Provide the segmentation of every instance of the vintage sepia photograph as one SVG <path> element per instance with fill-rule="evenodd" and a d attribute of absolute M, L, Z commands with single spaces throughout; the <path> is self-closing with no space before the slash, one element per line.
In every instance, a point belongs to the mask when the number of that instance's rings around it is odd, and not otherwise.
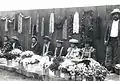
<path fill-rule="evenodd" d="M 103 6 L 99 6 L 77 7 L 61 8 L 41 9 L 19 10 L 4 11 L 0 11 L 0 81 L 120 81 L 120 5 L 105 5 Z"/>

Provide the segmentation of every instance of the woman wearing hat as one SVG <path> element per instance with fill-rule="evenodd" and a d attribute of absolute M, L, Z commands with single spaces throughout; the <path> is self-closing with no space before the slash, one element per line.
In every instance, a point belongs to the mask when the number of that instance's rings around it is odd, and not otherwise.
<path fill-rule="evenodd" d="M 38 40 L 36 36 L 33 36 L 32 39 L 32 43 L 30 49 L 32 51 L 36 54 L 39 55 L 41 55 L 41 47 L 37 40 Z"/>
<path fill-rule="evenodd" d="M 112 69 L 116 63 L 117 63 L 119 58 L 119 54 L 117 53 L 118 47 L 118 43 L 120 36 L 120 10 L 119 9 L 115 9 L 111 12 L 111 16 L 112 20 L 111 18 L 110 22 L 108 22 L 106 32 L 105 31 L 104 43 L 106 47 L 106 55 L 105 64 L 108 69 L 108 70 L 112 70 Z"/>
<path fill-rule="evenodd" d="M 74 59 L 75 58 L 80 58 L 80 50 L 77 46 L 79 42 L 77 41 L 79 40 L 74 39 L 70 39 L 69 41 L 70 45 L 69 49 L 68 47 L 66 58 Z"/>
<path fill-rule="evenodd" d="M 13 36 L 11 42 L 12 45 L 12 49 L 18 48 L 17 49 L 23 50 L 22 46 L 21 45 L 17 36 Z"/>
<path fill-rule="evenodd" d="M 54 53 L 54 57 L 66 56 L 66 52 L 63 46 L 62 47 L 63 41 L 61 40 L 57 40 L 56 43 L 56 47 Z"/>
<path fill-rule="evenodd" d="M 54 48 L 51 42 L 51 40 L 49 36 L 44 36 L 43 38 L 44 42 L 42 52 L 42 56 L 50 55 L 53 56 Z"/>
<path fill-rule="evenodd" d="M 10 40 L 8 36 L 4 36 L 4 42 L 3 47 L 1 51 L 4 53 L 8 52 L 12 50 L 12 46 Z"/>

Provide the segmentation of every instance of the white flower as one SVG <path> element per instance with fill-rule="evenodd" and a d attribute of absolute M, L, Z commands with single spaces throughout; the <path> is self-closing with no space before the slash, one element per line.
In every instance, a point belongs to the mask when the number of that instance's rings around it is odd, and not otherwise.
<path fill-rule="evenodd" d="M 26 52 L 22 52 L 21 56 L 25 56 L 23 55 L 28 56 L 33 56 L 35 54 L 31 51 L 24 51 Z"/>
<path fill-rule="evenodd" d="M 70 60 L 69 59 L 65 59 L 65 61 L 60 64 L 60 68 L 65 68 L 69 66 L 75 65 L 75 63 L 74 63 Z"/>
<path fill-rule="evenodd" d="M 21 54 L 23 52 L 19 49 L 13 49 L 13 50 L 9 52 L 9 53 L 17 55 Z"/>

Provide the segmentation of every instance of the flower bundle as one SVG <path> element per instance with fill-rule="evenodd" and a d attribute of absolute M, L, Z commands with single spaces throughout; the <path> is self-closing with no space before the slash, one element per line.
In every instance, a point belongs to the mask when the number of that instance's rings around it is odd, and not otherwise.
<path fill-rule="evenodd" d="M 29 62 L 28 60 L 27 64 L 32 64 L 30 65 L 37 64 L 40 62 L 41 56 L 37 55 L 33 55 L 30 59 L 29 57 Z"/>
<path fill-rule="evenodd" d="M 62 57 L 55 57 L 53 60 L 53 62 L 49 67 L 51 71 L 55 71 L 60 69 L 57 68 L 61 65 L 59 64 L 62 63 L 64 61 Z"/>
<path fill-rule="evenodd" d="M 20 49 L 13 49 L 13 50 L 4 54 L 4 57 L 8 60 L 17 59 L 15 58 L 19 57 L 22 52 Z"/>
<path fill-rule="evenodd" d="M 0 49 L 0 58 L 3 58 L 4 56 L 4 55 Z"/>
<path fill-rule="evenodd" d="M 25 51 L 21 53 L 21 57 L 22 59 L 32 57 L 34 55 L 33 51 Z"/>

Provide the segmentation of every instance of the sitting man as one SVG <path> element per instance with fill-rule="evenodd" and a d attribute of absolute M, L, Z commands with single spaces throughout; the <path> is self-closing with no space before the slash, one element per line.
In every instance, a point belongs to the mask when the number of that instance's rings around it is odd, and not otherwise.
<path fill-rule="evenodd" d="M 54 53 L 54 57 L 56 57 L 65 56 L 66 54 L 66 52 L 63 46 L 62 47 L 63 41 L 59 40 L 57 40 L 56 43 L 56 47 Z"/>
<path fill-rule="evenodd" d="M 45 36 L 44 38 L 43 36 L 44 44 L 43 45 L 42 56 L 45 56 L 47 55 L 50 56 L 48 55 L 53 56 L 54 47 L 53 46 L 51 43 L 51 40 L 49 36 Z"/>

